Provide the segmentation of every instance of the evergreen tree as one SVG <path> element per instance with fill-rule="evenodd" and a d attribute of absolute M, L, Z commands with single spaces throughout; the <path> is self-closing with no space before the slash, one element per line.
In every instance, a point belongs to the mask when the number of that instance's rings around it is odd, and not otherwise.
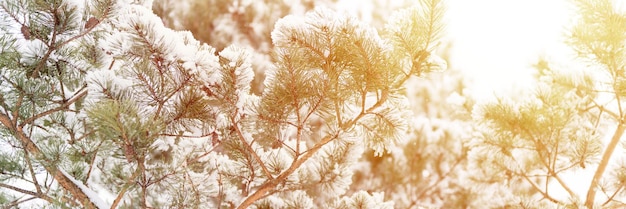
<path fill-rule="evenodd" d="M 10 207 L 35 199 L 43 200 L 54 205 L 96 207 L 99 202 L 89 200 L 94 193 L 87 188 L 81 180 L 88 175 L 88 169 L 82 161 L 88 161 L 94 156 L 90 149 L 81 147 L 92 131 L 87 124 L 84 115 L 84 102 L 88 92 L 85 77 L 97 58 L 98 49 L 93 45 L 86 44 L 97 31 L 102 20 L 111 15 L 113 3 L 109 1 L 99 1 L 92 4 L 79 4 L 69 1 L 55 0 L 51 1 L 0 1 L 0 13 L 2 32 L 0 39 L 0 125 L 1 146 L 0 183 L 3 205 Z M 99 11 L 86 13 L 84 11 L 95 10 L 96 6 Z"/>
<path fill-rule="evenodd" d="M 624 122 L 625 116 L 623 107 L 624 85 L 624 45 L 626 30 L 626 14 L 619 12 L 610 0 L 575 0 L 575 5 L 578 10 L 577 21 L 568 34 L 569 44 L 578 56 L 576 63 L 562 68 L 543 59 L 536 64 L 536 83 L 533 90 L 518 97 L 508 97 L 481 104 L 474 110 L 474 116 L 479 124 L 482 134 L 470 153 L 475 171 L 473 175 L 474 180 L 487 186 L 503 197 L 503 201 L 494 202 L 494 206 L 509 206 L 525 208 L 621 208 L 626 206 L 620 199 L 624 197 L 624 165 L 615 160 L 625 128 Z M 563 176 L 586 172 L 594 173 L 592 179 L 588 179 L 588 189 L 584 191 L 576 191 L 573 186 L 580 185 L 580 181 L 569 181 Z M 564 198 L 558 196 L 559 190 L 566 194 Z"/>
<path fill-rule="evenodd" d="M 289 1 L 278 0 L 260 1 L 220 0 L 156 0 L 153 5 L 154 13 L 160 16 L 166 26 L 173 29 L 190 31 L 196 39 L 213 47 L 220 51 L 234 43 L 248 50 L 255 76 L 253 81 L 252 92 L 259 96 L 263 90 L 263 82 L 265 78 L 265 72 L 271 67 L 273 62 L 271 54 L 274 49 L 270 35 L 277 20 L 289 14 L 298 15 L 304 15 L 305 12 L 313 10 L 317 6 L 327 6 L 332 8 L 333 2 L 330 0 L 318 1 L 309 0 Z"/>
<path fill-rule="evenodd" d="M 2 204 L 9 207 L 27 204 L 64 208 L 248 208 L 307 208 L 316 207 L 349 208 L 390 208 L 394 203 L 385 202 L 381 193 L 358 192 L 347 196 L 355 163 L 367 146 L 380 156 L 403 138 L 407 128 L 407 100 L 403 93 L 403 85 L 412 76 L 420 76 L 446 68 L 431 53 L 442 29 L 443 2 L 435 0 L 424 0 L 417 7 L 401 11 L 391 18 L 381 33 L 354 18 L 328 9 L 318 8 L 302 16 L 291 15 L 280 19 L 272 32 L 273 62 L 267 73 L 263 91 L 258 95 L 252 94 L 251 85 L 254 73 L 249 49 L 229 45 L 218 52 L 212 47 L 198 41 L 188 32 L 178 32 L 165 27 L 162 20 L 153 13 L 151 1 L 115 1 L 97 0 L 78 3 L 69 0 L 35 1 L 6 0 L 0 3 L 3 32 L 0 39 L 0 132 L 2 139 L 0 183 Z"/>
<path fill-rule="evenodd" d="M 467 162 L 468 142 L 473 132 L 473 124 L 469 114 L 473 105 L 470 94 L 471 88 L 471 83 L 461 71 L 450 70 L 444 74 L 432 74 L 426 79 L 412 79 L 407 84 L 407 95 L 411 102 L 412 116 L 408 139 L 393 146 L 390 154 L 377 157 L 371 152 L 366 152 L 356 171 L 352 190 L 384 191 L 386 196 L 394 201 L 396 208 L 432 207 L 437 208 L 480 208 L 482 202 L 478 201 L 474 198 L 482 194 L 474 190 L 467 176 Z M 447 52 L 442 57 L 447 59 Z"/>

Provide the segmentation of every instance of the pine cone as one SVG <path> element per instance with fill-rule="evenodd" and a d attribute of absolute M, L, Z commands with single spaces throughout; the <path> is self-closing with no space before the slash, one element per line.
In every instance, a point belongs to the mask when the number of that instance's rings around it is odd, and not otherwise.
<path fill-rule="evenodd" d="M 86 30 L 93 28 L 95 26 L 99 23 L 99 20 L 97 18 L 93 17 L 92 17 L 90 18 L 89 18 L 87 22 L 86 22 L 84 27 L 85 27 Z"/>
<path fill-rule="evenodd" d="M 125 155 L 128 163 L 131 163 L 133 160 L 135 156 L 135 152 L 132 146 L 133 145 L 127 144 L 126 143 L 124 147 L 125 151 Z"/>
<path fill-rule="evenodd" d="M 30 40 L 31 39 L 31 35 L 29 27 L 25 25 L 22 25 L 21 30 L 21 32 L 26 40 Z"/>

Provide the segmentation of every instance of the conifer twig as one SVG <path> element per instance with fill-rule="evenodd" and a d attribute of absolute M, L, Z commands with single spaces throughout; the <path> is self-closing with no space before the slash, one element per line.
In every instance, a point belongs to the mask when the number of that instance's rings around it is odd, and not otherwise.
<path fill-rule="evenodd" d="M 339 130 L 333 134 L 327 135 L 323 139 L 310 149 L 306 151 L 304 155 L 299 158 L 295 158 L 290 167 L 275 178 L 270 180 L 266 182 L 256 191 L 252 195 L 247 197 L 236 209 L 244 209 L 248 207 L 261 198 L 268 192 L 269 192 L 276 186 L 280 183 L 287 179 L 287 177 L 297 170 L 300 166 L 315 154 L 319 150 L 325 145 L 339 137 Z"/>
<path fill-rule="evenodd" d="M 37 180 L 36 175 L 33 168 L 30 157 L 28 154 L 28 151 L 24 149 L 25 160 L 27 164 L 28 168 L 32 178 L 33 184 L 35 186 L 37 194 L 42 192 L 41 187 Z"/>
<path fill-rule="evenodd" d="M 338 138 L 340 133 L 350 129 L 364 116 L 382 105 L 388 98 L 388 92 L 384 91 L 379 101 L 375 104 L 369 108 L 368 108 L 366 112 L 361 113 L 354 118 L 348 121 L 338 128 L 341 128 L 335 132 L 324 137 L 321 141 L 317 143 L 311 148 L 304 152 L 304 154 L 299 158 L 294 158 L 294 159 L 290 167 L 275 178 L 271 179 L 263 184 L 261 187 L 250 196 L 247 197 L 242 204 L 236 208 L 241 209 L 246 208 L 256 201 L 263 197 L 280 183 L 284 181 L 290 175 L 294 172 L 305 162 L 321 149 L 325 145 L 334 140 Z"/>
<path fill-rule="evenodd" d="M 551 171 L 550 169 L 551 174 L 550 176 L 554 177 L 559 183 L 567 192 L 570 196 L 571 198 L 576 197 L 576 195 L 570 187 L 564 182 L 560 176 L 551 169 Z"/>
<path fill-rule="evenodd" d="M 537 191 L 545 198 L 552 202 L 561 205 L 559 204 L 563 204 L 561 202 L 551 196 L 546 192 L 539 188 L 539 186 L 534 182 L 526 175 L 522 174 L 521 176 Z"/>
<path fill-rule="evenodd" d="M 245 147 L 251 156 L 252 155 L 262 169 L 264 173 L 267 177 L 268 179 L 273 180 L 274 178 L 271 174 L 271 173 L 260 157 L 259 157 L 255 151 L 246 140 L 234 117 L 231 117 L 231 121 L 234 123 L 233 126 L 238 136 L 242 143 Z"/>
<path fill-rule="evenodd" d="M 602 187 L 603 193 L 605 193 L 606 196 L 607 194 L 607 199 L 602 205 L 603 207 L 607 205 L 609 203 L 614 200 L 615 196 L 622 191 L 623 186 L 618 187 L 616 190 L 615 190 L 611 196 L 608 196 L 608 195 L 604 189 Z"/>
<path fill-rule="evenodd" d="M 113 209 L 117 208 L 117 206 L 120 202 L 123 197 L 130 186 L 131 184 L 140 173 L 141 171 L 139 166 L 138 165 L 134 173 L 127 179 L 127 181 L 122 187 L 118 194 L 114 200 L 110 208 Z"/>
<path fill-rule="evenodd" d="M 62 105 L 52 109 L 47 110 L 24 120 L 24 121 L 19 124 L 20 128 L 27 124 L 29 124 L 42 117 L 58 112 L 67 108 L 72 104 L 73 104 L 80 99 L 86 96 L 88 92 L 86 89 L 86 86 L 85 86 L 75 93 L 72 98 L 71 98 L 62 104 Z"/>
<path fill-rule="evenodd" d="M 53 203 L 56 201 L 50 197 L 39 192 L 34 192 L 24 189 L 10 185 L 4 183 L 0 183 L 0 187 L 6 188 L 24 194 L 29 195 L 33 197 L 39 198 L 47 201 L 51 203 Z"/>
<path fill-rule="evenodd" d="M 46 165 L 44 162 L 43 166 L 53 177 L 58 183 L 62 187 L 67 191 L 82 204 L 84 208 L 96 209 L 97 207 L 81 188 L 73 182 L 73 181 L 63 174 L 59 167 L 50 165 Z M 32 153 L 36 156 L 42 156 L 43 152 L 39 148 L 25 133 L 21 126 L 15 126 L 11 121 L 8 115 L 0 113 L 0 124 L 1 124 L 13 133 L 16 138 L 20 141 L 26 150 Z"/>
<path fill-rule="evenodd" d="M 607 146 L 605 151 L 600 162 L 589 187 L 587 191 L 586 201 L 585 202 L 585 206 L 589 208 L 593 208 L 594 203 L 598 185 L 603 174 L 608 166 L 609 161 L 615 149 L 620 141 L 623 134 L 626 129 L 626 125 L 624 123 L 624 118 L 620 118 L 619 123 L 615 131 L 611 140 Z"/>

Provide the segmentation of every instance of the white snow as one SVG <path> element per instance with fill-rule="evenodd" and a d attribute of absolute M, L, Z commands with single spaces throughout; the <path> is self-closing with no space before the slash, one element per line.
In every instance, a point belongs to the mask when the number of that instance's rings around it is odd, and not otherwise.
<path fill-rule="evenodd" d="M 231 67 L 235 67 L 236 82 L 236 86 L 239 91 L 246 93 L 250 90 L 250 83 L 254 78 L 254 72 L 251 67 L 250 53 L 248 49 L 236 46 L 231 45 L 219 53 L 219 55 L 231 61 L 229 64 Z M 239 101 L 245 100 L 240 97 Z M 241 63 L 238 65 L 236 64 Z"/>
<path fill-rule="evenodd" d="M 461 96 L 458 92 L 454 92 L 446 98 L 446 102 L 454 106 L 462 106 L 466 101 L 465 97 Z"/>
<path fill-rule="evenodd" d="M 111 206 L 112 205 L 108 204 L 101 199 L 96 192 L 87 187 L 81 182 L 77 180 L 70 175 L 66 173 L 63 169 L 59 169 L 60 172 L 69 179 L 77 186 L 87 195 L 91 202 L 101 209 L 110 208 Z"/>

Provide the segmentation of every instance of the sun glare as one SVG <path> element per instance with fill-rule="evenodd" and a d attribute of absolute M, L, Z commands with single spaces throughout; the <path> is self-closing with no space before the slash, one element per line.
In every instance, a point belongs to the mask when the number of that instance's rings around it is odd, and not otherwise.
<path fill-rule="evenodd" d="M 449 39 L 453 44 L 451 62 L 453 66 L 467 72 L 476 82 L 474 89 L 474 96 L 479 99 L 503 93 L 514 88 L 521 88 L 529 82 L 531 73 L 531 67 L 542 55 L 560 57 L 566 53 L 563 49 L 562 36 L 570 17 L 571 10 L 566 0 L 545 1 L 541 0 L 513 1 L 487 0 L 450 0 L 448 14 L 449 22 L 448 29 Z"/>

